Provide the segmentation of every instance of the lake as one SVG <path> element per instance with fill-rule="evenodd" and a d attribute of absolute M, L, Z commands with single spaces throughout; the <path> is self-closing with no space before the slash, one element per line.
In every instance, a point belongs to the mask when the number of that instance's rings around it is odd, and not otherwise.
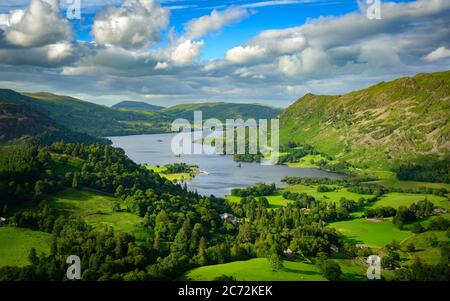
<path fill-rule="evenodd" d="M 258 163 L 234 162 L 232 156 L 198 154 L 188 155 L 184 155 L 177 157 L 171 152 L 171 141 L 176 133 L 169 133 L 167 134 L 137 135 L 129 136 L 109 137 L 115 147 L 122 148 L 133 161 L 139 164 L 147 163 L 150 165 L 164 165 L 170 163 L 183 163 L 198 165 L 200 170 L 208 172 L 208 174 L 201 173 L 192 180 L 187 181 L 188 189 L 197 190 L 200 194 L 207 195 L 213 195 L 221 197 L 229 193 L 232 188 L 241 188 L 253 185 L 260 182 L 269 183 L 275 183 L 278 187 L 282 187 L 286 184 L 280 181 L 287 176 L 304 177 L 328 177 L 332 178 L 343 177 L 343 175 L 328 172 L 316 169 L 306 168 L 293 168 L 283 165 L 262 165 Z M 237 167 L 240 163 L 241 167 Z"/>

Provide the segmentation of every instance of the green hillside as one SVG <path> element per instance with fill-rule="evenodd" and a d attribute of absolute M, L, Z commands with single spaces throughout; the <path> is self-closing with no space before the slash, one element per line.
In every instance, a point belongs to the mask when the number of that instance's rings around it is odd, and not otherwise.
<path fill-rule="evenodd" d="M 253 104 L 215 103 L 187 104 L 179 105 L 168 108 L 154 106 L 144 103 L 128 101 L 119 103 L 112 108 L 77 99 L 72 97 L 45 93 L 20 93 L 7 89 L 0 89 L 0 103 L 24 104 L 47 116 L 68 129 L 98 137 L 169 132 L 172 121 L 178 118 L 193 120 L 194 111 L 203 110 L 203 118 L 217 118 L 223 121 L 228 118 L 233 119 L 241 118 L 245 120 L 251 118 L 257 119 L 264 118 L 274 118 L 280 113 L 279 109 Z"/>
<path fill-rule="evenodd" d="M 450 71 L 428 74 L 419 74 L 411 78 L 407 77 L 397 79 L 390 82 L 383 82 L 366 89 L 339 96 L 331 96 L 307 94 L 289 107 L 281 115 L 280 125 L 281 129 L 280 140 L 285 143 L 292 140 L 313 145 L 319 150 L 326 153 L 348 161 L 358 166 L 382 169 L 389 169 L 396 164 L 418 158 L 422 160 L 432 158 L 440 159 L 447 157 L 447 163 L 450 147 L 450 98 Z"/>
<path fill-rule="evenodd" d="M 97 143 L 106 143 L 106 140 L 90 136 L 86 134 L 71 131 L 58 124 L 43 114 L 27 105 L 20 104 L 4 103 L 0 103 L 0 143 L 11 142 L 25 142 L 45 144 L 49 144 L 61 140 L 74 143 L 84 143 L 88 144 Z"/>
<path fill-rule="evenodd" d="M 0 102 L 7 103 L 25 104 L 30 106 L 51 118 L 58 123 L 72 130 L 89 134 L 95 136 L 108 136 L 134 134 L 163 132 L 168 129 L 166 120 L 159 115 L 153 115 L 136 112 L 129 112 L 118 110 L 88 102 L 67 96 L 63 96 L 47 93 L 25 93 L 21 94 L 12 90 L 0 89 Z"/>
<path fill-rule="evenodd" d="M 112 108 L 119 109 L 133 109 L 144 110 L 157 111 L 165 108 L 165 107 L 149 104 L 145 102 L 131 101 L 122 101 L 112 106 Z"/>
<path fill-rule="evenodd" d="M 48 233 L 21 228 L 13 227 L 0 227 L 0 267 L 5 266 L 24 266 L 29 264 L 28 256 L 31 249 L 35 248 L 38 254 L 44 253 L 48 254 L 50 251 L 52 236 Z"/>
<path fill-rule="evenodd" d="M 256 104 L 242 104 L 232 103 L 217 102 L 213 103 L 182 104 L 174 106 L 159 111 L 173 118 L 183 118 L 192 121 L 194 116 L 194 111 L 202 111 L 203 115 L 203 119 L 216 118 L 222 121 L 226 119 L 235 119 L 242 118 L 244 121 L 251 118 L 258 119 L 262 118 L 267 119 L 276 118 L 281 111 L 280 109 Z"/>

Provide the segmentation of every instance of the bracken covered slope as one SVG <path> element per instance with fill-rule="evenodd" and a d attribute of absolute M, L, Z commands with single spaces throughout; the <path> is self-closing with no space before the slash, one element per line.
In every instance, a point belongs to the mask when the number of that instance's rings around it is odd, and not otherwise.
<path fill-rule="evenodd" d="M 341 96 L 320 96 L 307 94 L 289 107 L 280 115 L 281 135 L 282 142 L 287 142 L 291 140 L 312 144 L 322 151 L 360 166 L 366 166 L 385 169 L 402 162 L 409 162 L 429 156 L 442 159 L 449 156 L 450 148 L 450 71 L 427 74 L 419 74 L 413 77 L 400 78 L 390 82 L 383 82 L 363 90 L 357 91 Z"/>

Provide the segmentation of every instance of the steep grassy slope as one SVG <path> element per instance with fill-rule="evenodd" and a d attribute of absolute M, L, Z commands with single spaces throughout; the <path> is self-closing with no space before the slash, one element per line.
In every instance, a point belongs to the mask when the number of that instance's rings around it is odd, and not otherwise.
<path fill-rule="evenodd" d="M 35 248 L 38 254 L 44 253 L 46 254 L 50 253 L 50 249 L 52 238 L 51 234 L 22 228 L 12 227 L 0 227 L 0 267 L 5 266 L 24 266 L 29 264 L 28 256 L 31 248 Z"/>
<path fill-rule="evenodd" d="M 166 131 L 168 128 L 164 118 L 158 114 L 154 116 L 137 112 L 128 112 L 114 109 L 84 101 L 75 98 L 47 93 L 27 93 L 21 94 L 12 90 L 0 89 L 0 102 L 7 103 L 25 104 L 46 115 L 54 120 L 58 123 L 72 130 L 89 134 L 95 136 L 107 136 L 146 133 L 152 133 Z"/>
<path fill-rule="evenodd" d="M 119 109 L 139 109 L 144 110 L 157 111 L 165 108 L 165 107 L 149 104 L 144 102 L 130 101 L 122 101 L 112 106 L 112 108 Z"/>
<path fill-rule="evenodd" d="M 106 143 L 101 139 L 95 138 L 88 135 L 71 131 L 58 124 L 40 112 L 26 105 L 20 104 L 0 103 L 0 142 L 37 142 L 43 144 L 48 144 L 60 140 L 64 140 L 67 142 L 92 144 L 90 143 Z"/>
<path fill-rule="evenodd" d="M 143 219 L 138 216 L 125 211 L 113 212 L 112 207 L 113 203 L 119 201 L 112 196 L 99 192 L 86 189 L 67 189 L 47 198 L 48 199 L 49 205 L 61 214 L 68 214 L 81 217 L 85 219 L 87 223 L 95 227 L 102 227 L 106 225 L 113 227 L 116 231 L 132 233 L 141 231 L 140 224 Z"/>
<path fill-rule="evenodd" d="M 307 94 L 289 107 L 281 114 L 280 124 L 281 128 L 280 139 L 285 143 L 291 140 L 312 144 L 321 151 L 349 161 L 357 165 L 384 169 L 388 169 L 399 162 L 409 161 L 422 156 L 441 158 L 448 156 L 450 149 L 450 71 L 428 74 L 419 74 L 411 78 L 407 77 L 388 82 L 383 82 L 366 89 L 339 96 L 319 96 Z"/>
<path fill-rule="evenodd" d="M 235 119 L 242 118 L 244 121 L 250 118 L 258 119 L 262 118 L 267 119 L 274 118 L 279 115 L 281 109 L 255 104 L 243 104 L 231 103 L 218 102 L 214 103 L 207 103 L 185 104 L 177 105 L 159 111 L 173 118 L 183 118 L 189 120 L 193 120 L 194 115 L 194 111 L 202 111 L 203 115 L 203 119 L 214 118 L 224 121 L 228 118 L 231 119 Z"/>

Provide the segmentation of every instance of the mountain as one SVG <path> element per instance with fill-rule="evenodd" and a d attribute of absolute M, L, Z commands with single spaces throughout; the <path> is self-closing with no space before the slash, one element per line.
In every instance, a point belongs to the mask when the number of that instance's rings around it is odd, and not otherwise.
<path fill-rule="evenodd" d="M 183 104 L 177 105 L 159 111 L 162 113 L 173 118 L 182 118 L 193 121 L 194 111 L 203 111 L 203 120 L 210 118 L 216 118 L 222 121 L 226 119 L 235 119 L 242 118 L 244 121 L 251 118 L 256 119 L 269 119 L 277 117 L 281 111 L 281 109 L 255 104 L 241 104 L 233 103 L 216 102 L 212 103 L 205 103 Z"/>
<path fill-rule="evenodd" d="M 144 110 L 157 111 L 165 108 L 165 107 L 149 104 L 144 102 L 130 101 L 122 101 L 112 106 L 112 108 L 119 109 Z"/>
<path fill-rule="evenodd" d="M 78 133 L 71 131 L 56 123 L 45 115 L 23 104 L 0 103 L 0 143 L 11 142 L 37 142 L 41 144 L 49 144 L 61 140 L 72 143 L 83 143 L 87 144 L 100 143 L 108 143 L 103 139 L 95 138 L 86 134 Z"/>
<path fill-rule="evenodd" d="M 25 93 L 21 94 L 12 90 L 4 89 L 0 89 L 0 103 L 8 103 L 25 104 L 44 114 L 60 124 L 71 130 L 99 137 L 121 135 L 139 134 L 148 133 L 146 134 L 163 132 L 169 129 L 168 125 L 169 120 L 158 114 L 147 111 L 145 112 L 133 112 L 123 111 L 91 103 L 67 96 L 63 96 L 47 93 Z"/>
<path fill-rule="evenodd" d="M 339 96 L 331 96 L 307 94 L 286 109 L 280 116 L 280 139 L 282 143 L 294 141 L 311 144 L 321 151 L 348 161 L 358 166 L 387 169 L 404 162 L 412 162 L 432 158 L 438 159 L 449 158 L 450 148 L 450 71 L 427 74 L 419 74 L 413 77 L 404 77 L 388 82 L 383 82 L 366 89 Z"/>
<path fill-rule="evenodd" d="M 68 96 L 57 95 L 49 93 L 20 93 L 7 89 L 0 89 L 0 103 L 8 103 L 23 104 L 49 117 L 59 124 L 73 131 L 84 133 L 98 137 L 169 132 L 172 121 L 178 118 L 193 120 L 194 111 L 203 110 L 203 118 L 216 118 L 224 121 L 228 118 L 235 119 L 241 118 L 245 120 L 251 118 L 259 119 L 264 118 L 268 119 L 276 117 L 282 110 L 254 104 L 214 103 L 186 104 L 161 109 L 156 111 L 147 109 L 139 108 L 139 103 L 125 102 L 136 108 L 120 109 L 112 108 L 84 101 Z"/>

